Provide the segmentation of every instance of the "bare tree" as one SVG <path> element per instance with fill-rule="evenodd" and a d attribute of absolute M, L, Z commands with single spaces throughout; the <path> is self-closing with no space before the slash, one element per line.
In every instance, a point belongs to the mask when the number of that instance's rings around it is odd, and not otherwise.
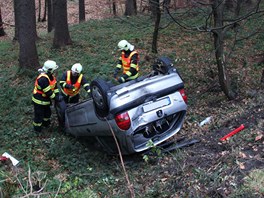
<path fill-rule="evenodd" d="M 138 14 L 137 13 L 137 4 L 136 0 L 126 0 L 125 7 L 125 11 L 124 15 L 126 16 L 130 16 Z"/>
<path fill-rule="evenodd" d="M 58 48 L 64 47 L 64 46 L 72 44 L 72 41 L 70 37 L 68 25 L 67 14 L 67 0 L 56 0 L 54 1 L 55 25 L 55 29 L 53 43 L 53 47 Z"/>
<path fill-rule="evenodd" d="M 29 68 L 33 69 L 37 67 L 39 67 L 39 63 L 36 45 L 35 40 L 36 42 L 36 20 L 35 5 L 35 1 L 29 0 L 25 0 L 21 1 L 17 0 L 17 9 L 19 14 L 18 17 L 18 22 L 19 36 L 18 34 L 19 42 L 19 66 L 22 68 L 29 69 Z"/>
<path fill-rule="evenodd" d="M 157 49 L 157 44 L 159 29 L 160 24 L 161 12 L 159 4 L 159 0 L 150 0 L 151 5 L 152 4 L 151 8 L 152 6 L 152 13 L 155 20 L 155 25 L 153 34 L 152 45 L 152 51 L 153 53 L 157 53 L 158 52 Z"/>
<path fill-rule="evenodd" d="M 81 22 L 85 21 L 85 0 L 79 0 L 79 22 Z"/>
<path fill-rule="evenodd" d="M 41 5 L 41 0 L 39 0 L 38 13 L 38 22 L 42 21 L 41 20 L 41 7 L 42 3 Z"/>
<path fill-rule="evenodd" d="M 15 33 L 13 39 L 13 41 L 18 41 L 19 31 L 19 22 L 18 18 L 19 20 L 19 15 L 20 9 L 18 9 L 19 1 L 20 0 L 14 0 L 13 3 L 14 11 L 15 27 Z"/>
<path fill-rule="evenodd" d="M 54 24 L 54 10 L 53 1 L 51 0 L 45 0 L 47 1 L 48 15 L 48 32 L 51 32 L 53 30 Z"/>
<path fill-rule="evenodd" d="M 218 28 L 224 26 L 223 22 L 224 18 L 223 17 L 224 11 L 224 7 L 223 0 L 214 0 L 212 7 L 214 19 L 214 25 L 215 29 L 212 31 L 214 38 L 215 55 L 218 68 L 219 76 L 219 82 L 223 91 L 229 99 L 234 99 L 235 97 L 234 93 L 231 88 L 230 83 L 230 79 L 227 71 L 226 70 L 226 60 L 224 54 L 224 38 L 226 29 L 224 28 Z"/>
<path fill-rule="evenodd" d="M 1 10 L 1 6 L 0 9 L 0 37 L 3 36 L 7 35 L 6 34 L 4 30 L 3 24 Z"/>
<path fill-rule="evenodd" d="M 109 0 L 109 3 L 110 13 L 113 12 L 113 15 L 116 16 L 117 14 L 117 5 L 116 0 Z"/>
<path fill-rule="evenodd" d="M 47 0 L 45 0 L 44 6 L 44 10 L 43 17 L 41 20 L 42 22 L 46 21 L 47 11 Z"/>
<path fill-rule="evenodd" d="M 149 6 L 151 13 L 151 17 L 152 17 L 154 21 L 156 21 L 155 16 L 156 18 L 158 10 L 160 11 L 161 10 L 156 8 L 159 8 L 159 1 L 153 0 L 149 0 Z"/>
<path fill-rule="evenodd" d="M 219 83 L 222 90 L 229 99 L 234 99 L 236 95 L 235 94 L 236 92 L 231 85 L 231 80 L 233 80 L 230 76 L 229 78 L 230 73 L 228 67 L 228 62 L 227 60 L 231 53 L 233 53 L 234 47 L 238 42 L 244 39 L 248 39 L 250 37 L 238 39 L 238 35 L 239 31 L 237 29 L 242 23 L 254 15 L 260 14 L 259 17 L 263 16 L 264 10 L 260 10 L 260 5 L 261 0 L 256 0 L 254 6 L 252 2 L 249 2 L 253 5 L 250 7 L 243 0 L 244 8 L 241 12 L 242 5 L 242 1 L 236 1 L 234 5 L 228 4 L 229 8 L 230 9 L 226 9 L 226 0 L 218 0 L 200 1 L 198 0 L 191 3 L 197 3 L 188 9 L 188 13 L 195 17 L 202 16 L 204 19 L 204 25 L 191 25 L 184 23 L 186 19 L 186 15 L 185 14 L 183 20 L 180 20 L 180 17 L 177 18 L 171 14 L 167 8 L 166 8 L 173 21 L 182 28 L 186 30 L 196 31 L 201 32 L 205 32 L 209 33 L 213 35 L 215 57 L 217 65 L 218 71 Z M 233 42 L 226 43 L 226 37 L 227 33 L 233 34 Z M 239 12 L 234 10 L 233 17 L 230 13 L 231 8 L 237 9 L 239 3 Z M 230 49 L 227 53 L 227 46 L 229 43 Z M 190 12 L 192 7 L 195 7 L 194 12 Z M 201 15 L 196 11 L 199 10 Z M 256 35 L 256 32 L 251 34 Z"/>

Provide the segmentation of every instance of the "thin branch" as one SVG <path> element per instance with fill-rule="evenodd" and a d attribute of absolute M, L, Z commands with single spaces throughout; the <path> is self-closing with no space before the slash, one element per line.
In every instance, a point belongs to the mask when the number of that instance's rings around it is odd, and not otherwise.
<path fill-rule="evenodd" d="M 109 127 L 111 131 L 117 147 L 121 163 L 125 176 L 126 179 L 128 184 L 128 188 L 130 192 L 131 198 L 134 198 L 135 196 L 135 195 L 134 191 L 133 186 L 130 182 L 128 175 L 126 171 L 126 168 L 125 168 L 123 159 L 120 147 L 115 135 L 113 130 L 108 120 L 105 118 L 106 121 L 109 126 Z"/>

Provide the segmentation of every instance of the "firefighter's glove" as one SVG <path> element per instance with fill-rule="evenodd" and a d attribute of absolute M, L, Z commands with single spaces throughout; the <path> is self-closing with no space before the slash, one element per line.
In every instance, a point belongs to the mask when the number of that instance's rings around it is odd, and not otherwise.
<path fill-rule="evenodd" d="M 124 77 L 119 77 L 118 80 L 119 83 L 124 83 L 125 81 Z"/>
<path fill-rule="evenodd" d="M 67 89 L 69 89 L 72 90 L 76 88 L 74 86 L 70 84 L 66 84 L 65 87 Z"/>

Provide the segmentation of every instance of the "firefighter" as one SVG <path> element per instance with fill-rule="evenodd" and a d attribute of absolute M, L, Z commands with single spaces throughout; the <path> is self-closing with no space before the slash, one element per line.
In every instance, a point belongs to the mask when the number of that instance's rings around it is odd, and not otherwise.
<path fill-rule="evenodd" d="M 121 56 L 119 59 L 114 72 L 114 78 L 118 80 L 119 83 L 123 83 L 128 81 L 136 79 L 138 77 L 139 73 L 138 74 L 139 68 L 138 64 L 139 60 L 139 55 L 137 51 L 135 49 L 134 51 L 134 46 L 129 43 L 129 42 L 125 40 L 121 40 L 118 44 L 119 51 L 120 49 L 121 51 Z M 122 68 L 122 74 L 121 76 L 117 78 L 117 76 L 119 72 Z"/>
<path fill-rule="evenodd" d="M 63 96 L 65 103 L 77 103 L 79 102 L 80 94 L 79 94 L 81 86 L 85 89 L 88 94 L 90 95 L 90 86 L 86 78 L 81 74 L 83 66 L 79 63 L 75 63 L 72 67 L 71 70 L 69 70 L 63 73 L 61 80 L 60 79 L 61 92 Z"/>
<path fill-rule="evenodd" d="M 50 99 L 54 99 L 55 101 L 59 101 L 59 91 L 57 87 L 57 83 L 56 78 L 54 74 L 54 72 L 58 67 L 58 66 L 55 61 L 49 60 L 47 60 L 44 64 L 42 68 L 38 70 L 40 74 L 38 76 L 35 81 L 35 85 L 34 87 L 32 99 L 34 107 L 34 114 L 33 127 L 35 132 L 41 132 L 42 126 L 45 127 L 49 127 L 49 126 L 51 122 L 50 117 L 51 119 L 51 109 L 50 107 L 52 103 Z"/>

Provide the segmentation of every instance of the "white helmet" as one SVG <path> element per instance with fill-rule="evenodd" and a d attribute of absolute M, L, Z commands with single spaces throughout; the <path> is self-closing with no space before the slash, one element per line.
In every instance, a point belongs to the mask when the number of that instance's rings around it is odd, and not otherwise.
<path fill-rule="evenodd" d="M 132 51 L 134 48 L 134 46 L 129 43 L 129 42 L 125 40 L 121 40 L 118 44 L 118 48 L 121 50 L 123 50 L 128 51 L 128 50 Z"/>
<path fill-rule="evenodd" d="M 49 73 L 53 73 L 58 67 L 58 66 L 55 61 L 49 60 L 47 60 L 44 64 L 41 70 L 45 72 L 46 73 L 51 72 Z"/>
<path fill-rule="evenodd" d="M 71 70 L 73 73 L 74 74 L 80 74 L 82 71 L 82 65 L 80 63 L 76 63 L 72 66 Z"/>

